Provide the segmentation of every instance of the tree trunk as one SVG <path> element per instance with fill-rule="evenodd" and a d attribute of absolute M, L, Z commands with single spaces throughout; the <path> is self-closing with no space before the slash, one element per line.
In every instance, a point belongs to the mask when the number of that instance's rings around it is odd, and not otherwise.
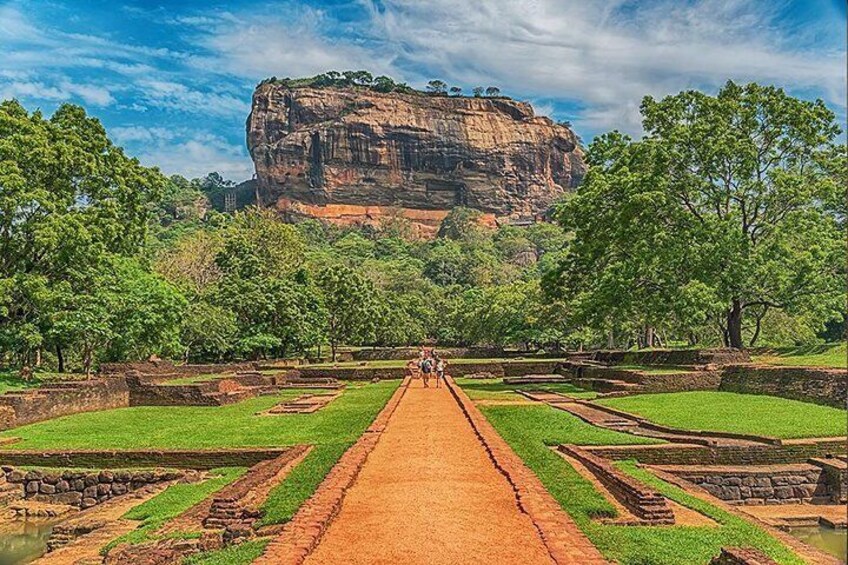
<path fill-rule="evenodd" d="M 615 346 L 614 335 L 614 334 L 613 330 L 609 330 L 608 334 L 607 349 L 613 350 Z"/>
<path fill-rule="evenodd" d="M 42 349 L 40 346 L 36 348 L 35 359 L 35 367 L 41 367 L 42 363 Z"/>
<path fill-rule="evenodd" d="M 740 299 L 733 299 L 731 308 L 728 312 L 727 317 L 728 345 L 733 348 L 743 349 L 744 345 L 742 339 L 742 305 Z"/>
<path fill-rule="evenodd" d="M 57 368 L 59 373 L 65 373 L 65 365 L 63 351 L 60 345 L 57 344 L 56 347 L 57 363 L 58 367 Z"/>
<path fill-rule="evenodd" d="M 331 341 L 331 361 L 334 362 L 336 361 L 336 345 L 335 341 Z"/>
<path fill-rule="evenodd" d="M 654 341 L 654 328 L 649 325 L 644 328 L 644 347 L 649 348 L 653 347 Z"/>

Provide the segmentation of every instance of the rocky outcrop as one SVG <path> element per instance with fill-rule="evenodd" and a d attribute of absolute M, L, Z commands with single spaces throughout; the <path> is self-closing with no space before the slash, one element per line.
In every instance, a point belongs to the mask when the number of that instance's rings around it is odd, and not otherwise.
<path fill-rule="evenodd" d="M 247 121 L 247 143 L 256 168 L 258 196 L 262 204 L 273 205 L 286 215 L 319 217 L 338 222 L 373 221 L 393 213 L 424 226 L 437 226 L 449 208 L 463 204 L 486 213 L 485 219 L 534 217 L 545 212 L 555 198 L 580 183 L 586 168 L 575 134 L 567 127 L 535 114 L 529 104 L 504 98 L 480 98 L 433 96 L 417 93 L 382 93 L 362 88 L 292 88 L 271 82 L 260 85 L 254 93 L 252 109 Z"/>

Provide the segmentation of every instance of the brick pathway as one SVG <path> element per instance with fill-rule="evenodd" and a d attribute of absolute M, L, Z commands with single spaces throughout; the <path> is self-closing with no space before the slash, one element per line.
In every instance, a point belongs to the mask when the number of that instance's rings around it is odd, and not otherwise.
<path fill-rule="evenodd" d="M 396 395 L 395 411 L 385 410 L 372 427 L 341 460 L 316 493 L 256 563 L 362 564 L 549 563 L 595 564 L 606 563 L 598 552 L 491 427 L 481 420 L 482 416 L 459 389 L 424 389 L 420 381 L 414 381 L 402 395 Z"/>

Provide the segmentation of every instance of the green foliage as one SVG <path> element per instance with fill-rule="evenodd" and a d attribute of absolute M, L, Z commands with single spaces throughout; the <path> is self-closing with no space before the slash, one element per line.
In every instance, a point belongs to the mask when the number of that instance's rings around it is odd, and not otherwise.
<path fill-rule="evenodd" d="M 375 304 L 373 287 L 369 281 L 352 268 L 344 266 L 327 267 L 320 272 L 317 278 L 317 284 L 323 294 L 323 303 L 327 313 L 327 332 L 334 360 L 337 346 L 342 343 L 357 345 L 373 340 L 375 335 L 377 310 Z"/>
<path fill-rule="evenodd" d="M 86 115 L 81 107 L 64 104 L 47 120 L 37 111 L 29 114 L 17 101 L 0 102 L 0 262 L 0 349 L 13 355 L 18 364 L 32 363 L 36 351 L 46 347 L 78 350 L 87 365 L 111 342 L 116 330 L 103 316 L 113 305 L 115 257 L 135 255 L 145 239 L 151 202 L 158 201 L 167 181 L 157 170 L 144 168 L 111 143 L 99 121 Z"/>
<path fill-rule="evenodd" d="M 637 395 L 629 397 L 602 399 L 598 403 L 636 414 L 658 423 L 682 429 L 731 432 L 767 436 L 785 439 L 809 437 L 837 437 L 846 435 L 848 415 L 845 410 L 775 397 L 719 392 L 691 392 Z"/>
<path fill-rule="evenodd" d="M 807 102 L 788 97 L 781 89 L 750 84 L 742 87 L 730 82 L 714 97 L 692 90 L 657 101 L 647 96 L 642 105 L 646 137 L 636 142 L 616 132 L 598 137 L 589 148 L 590 171 L 576 195 L 559 205 L 556 218 L 576 237 L 557 271 L 549 274 L 545 284 L 549 294 L 570 300 L 576 321 L 598 330 L 632 334 L 646 328 L 656 328 L 698 342 L 706 333 L 734 348 L 757 342 L 765 314 L 774 309 L 822 323 L 843 315 L 846 255 L 844 215 L 839 214 L 841 152 L 833 144 L 838 130 L 833 115 L 821 101 Z"/>

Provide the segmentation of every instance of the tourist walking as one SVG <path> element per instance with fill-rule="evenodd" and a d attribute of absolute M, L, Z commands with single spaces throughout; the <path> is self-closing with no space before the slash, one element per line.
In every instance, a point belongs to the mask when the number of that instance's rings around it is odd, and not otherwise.
<path fill-rule="evenodd" d="M 429 381 L 430 375 L 433 370 L 433 360 L 426 356 L 421 363 L 421 371 L 424 387 L 429 388 Z"/>
<path fill-rule="evenodd" d="M 436 377 L 436 387 L 440 388 L 442 380 L 444 379 L 445 375 L 446 362 L 442 358 L 437 358 L 435 367 Z"/>

